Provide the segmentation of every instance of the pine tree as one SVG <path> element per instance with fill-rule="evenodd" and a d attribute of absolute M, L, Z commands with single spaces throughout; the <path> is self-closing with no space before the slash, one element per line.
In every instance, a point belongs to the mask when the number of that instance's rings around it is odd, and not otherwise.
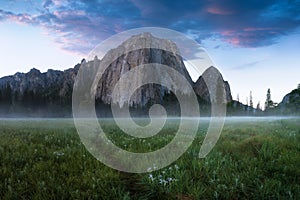
<path fill-rule="evenodd" d="M 248 102 L 248 97 L 246 97 L 246 105 L 243 107 L 245 107 L 245 111 L 248 111 L 249 110 L 248 105 L 249 105 Z"/>
<path fill-rule="evenodd" d="M 267 95 L 265 105 L 265 110 L 267 110 L 273 107 L 273 103 L 274 104 L 272 100 L 271 99 L 271 94 L 270 87 L 267 91 Z"/>
<path fill-rule="evenodd" d="M 3 93 L 3 95 L 2 93 L 3 99 L 6 103 L 11 104 L 12 102 L 12 90 L 10 84 L 7 83 Z"/>
<path fill-rule="evenodd" d="M 298 91 L 300 88 L 300 82 L 297 87 Z"/>
<path fill-rule="evenodd" d="M 250 107 L 253 108 L 253 104 L 252 91 L 250 91 Z"/>
<path fill-rule="evenodd" d="M 257 110 L 261 110 L 260 106 L 260 102 L 259 101 L 256 107 Z"/>
<path fill-rule="evenodd" d="M 237 96 L 237 102 L 240 102 L 239 95 L 238 93 Z"/>

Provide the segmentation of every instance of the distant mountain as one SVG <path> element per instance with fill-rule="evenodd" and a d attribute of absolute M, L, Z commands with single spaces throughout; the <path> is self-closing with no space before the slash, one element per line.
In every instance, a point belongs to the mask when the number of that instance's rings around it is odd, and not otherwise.
<path fill-rule="evenodd" d="M 211 90 L 216 90 L 217 88 L 216 80 L 214 80 L 214 77 L 218 77 L 220 76 L 222 80 L 221 80 L 224 85 L 225 93 L 225 97 L 226 103 L 228 103 L 232 101 L 232 97 L 230 87 L 228 82 L 227 81 L 223 81 L 222 75 L 220 73 L 215 67 L 209 67 L 209 68 L 204 71 L 204 72 L 193 85 L 194 90 L 197 95 L 207 102 L 209 102 L 212 100 L 211 99 L 208 87 L 207 87 L 206 83 L 208 83 L 212 86 Z"/>
<path fill-rule="evenodd" d="M 276 110 L 277 110 L 277 112 L 284 114 L 300 114 L 300 87 L 296 88 L 298 89 L 295 89 L 286 95 L 285 95 L 283 99 L 279 104 Z"/>
<path fill-rule="evenodd" d="M 133 36 L 116 48 L 111 50 L 100 60 L 97 57 L 93 60 L 87 62 L 84 60 L 73 68 L 63 71 L 52 70 L 42 73 L 38 69 L 33 69 L 26 73 L 17 73 L 14 75 L 0 78 L 0 116 L 21 116 L 60 117 L 71 116 L 72 94 L 74 81 L 80 67 L 88 68 L 89 70 L 96 71 L 100 62 L 105 62 L 110 59 L 112 55 L 118 52 L 119 48 L 126 49 L 133 45 L 138 45 L 142 42 L 146 41 L 163 45 L 174 52 L 170 52 L 158 49 L 140 49 L 121 55 L 111 63 L 99 81 L 96 94 L 96 104 L 98 108 L 106 110 L 112 102 L 111 95 L 114 86 L 123 74 L 142 64 L 157 63 L 166 65 L 176 70 L 185 77 L 188 82 L 194 89 L 198 97 L 202 104 L 210 104 L 210 98 L 208 90 L 203 77 L 210 77 L 215 75 L 218 71 L 213 67 L 208 68 L 195 84 L 191 79 L 188 73 L 181 57 L 175 53 L 178 50 L 176 44 L 171 41 L 157 38 L 148 33 L 144 33 L 139 35 Z M 133 108 L 146 108 L 156 103 L 162 104 L 168 107 L 171 112 L 179 107 L 177 100 L 173 93 L 163 86 L 155 84 L 147 84 L 136 90 L 128 103 Z M 224 82 L 226 94 L 226 103 L 231 102 L 232 99 L 228 82 Z M 158 70 L 156 75 L 163 78 Z"/>
<path fill-rule="evenodd" d="M 56 116 L 54 115 L 63 116 L 69 116 L 70 112 L 72 97 L 72 92 L 74 81 L 80 65 L 80 63 L 73 68 L 63 71 L 51 70 L 51 69 L 44 73 L 42 73 L 38 70 L 34 68 L 27 73 L 17 73 L 11 76 L 7 76 L 0 79 L 0 116 Z"/>

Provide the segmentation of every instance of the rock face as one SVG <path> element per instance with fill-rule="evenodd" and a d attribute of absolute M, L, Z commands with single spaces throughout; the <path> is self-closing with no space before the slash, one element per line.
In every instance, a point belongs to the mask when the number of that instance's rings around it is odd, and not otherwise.
<path fill-rule="evenodd" d="M 223 80 L 222 76 L 217 69 L 213 67 L 209 67 L 198 79 L 194 84 L 194 89 L 195 93 L 207 102 L 211 102 L 211 96 L 207 85 L 208 83 L 211 87 L 211 91 L 213 92 L 214 90 L 217 94 L 218 93 L 218 89 L 222 88 L 222 86 L 220 86 L 220 88 L 217 87 L 219 86 L 215 83 L 217 82 L 216 78 L 221 78 L 220 83 L 223 83 L 224 85 L 225 94 L 224 97 L 225 103 L 228 103 L 232 101 L 232 99 L 230 87 L 228 82 Z M 212 99 L 214 99 L 213 96 Z"/>
<path fill-rule="evenodd" d="M 100 64 L 109 64 L 98 84 L 96 95 L 96 103 L 108 105 L 112 103 L 111 95 L 114 87 L 122 75 L 138 66 L 143 64 L 156 63 L 166 65 L 174 69 L 186 78 L 187 82 L 193 87 L 197 95 L 208 103 L 210 100 L 208 89 L 202 77 L 200 77 L 196 83 L 193 83 L 180 56 L 176 45 L 172 41 L 156 38 L 148 33 L 133 36 L 116 48 L 111 50 L 100 60 L 96 56 L 94 60 L 87 62 L 84 60 L 73 68 L 63 71 L 49 70 L 43 74 L 38 69 L 33 69 L 26 73 L 17 73 L 14 75 L 0 78 L 0 114 L 5 115 L 16 112 L 22 112 L 26 114 L 47 108 L 47 111 L 59 113 L 66 110 L 64 114 L 58 116 L 71 115 L 72 95 L 74 82 L 80 66 L 90 70 L 95 71 Z M 158 103 L 163 104 L 174 101 L 174 97 L 170 90 L 158 84 L 147 84 L 136 90 L 131 97 L 128 103 L 133 107 L 144 107 L 150 104 Z M 123 52 L 131 46 L 149 46 L 151 43 L 158 47 L 163 47 L 171 51 L 166 51 L 159 49 L 147 48 L 130 51 L 124 54 L 119 54 L 119 52 Z M 226 102 L 232 101 L 228 82 L 224 82 L 226 93 Z M 204 73 L 209 76 L 213 76 L 217 69 L 211 67 Z M 161 79 L 170 78 L 158 71 L 152 75 L 161 77 Z M 131 81 L 132 83 L 140 81 L 141 77 L 134 77 Z M 114 61 L 110 63 L 112 57 Z M 175 82 L 177 80 L 170 80 Z"/>
<path fill-rule="evenodd" d="M 42 73 L 38 70 L 34 68 L 27 73 L 16 73 L 15 75 L 11 76 L 4 77 L 0 79 L 0 85 L 1 99 L 4 100 L 9 96 L 7 92 L 11 93 L 11 97 L 16 101 L 36 100 L 40 102 L 41 99 L 50 100 L 50 103 L 67 103 L 67 98 L 71 98 L 72 89 L 76 75 L 80 65 L 76 65 L 73 69 L 69 69 L 64 71 L 51 70 L 50 68 L 46 73 Z"/>
<path fill-rule="evenodd" d="M 27 73 L 16 73 L 15 75 L 4 77 L 0 79 L 0 115 L 5 117 L 10 116 L 14 117 L 15 116 L 50 117 L 61 117 L 70 116 L 70 112 L 72 97 L 72 90 L 75 78 L 80 65 L 76 65 L 74 68 L 63 71 L 52 70 L 42 73 L 38 70 L 33 68 Z"/>
<path fill-rule="evenodd" d="M 148 33 L 144 33 L 139 35 L 133 36 L 127 40 L 115 49 L 113 49 L 106 54 L 101 61 L 101 64 L 109 66 L 102 76 L 99 82 L 96 95 L 97 99 L 106 104 L 112 103 L 112 99 L 111 98 L 114 87 L 122 75 L 138 66 L 145 64 L 157 63 L 159 64 L 166 65 L 176 70 L 186 78 L 190 85 L 192 81 L 184 65 L 182 58 L 178 55 L 179 53 L 176 44 L 170 41 L 157 38 Z M 164 96 L 170 93 L 168 89 L 160 85 L 154 84 L 147 84 L 136 90 L 128 102 L 130 106 L 144 106 L 149 103 L 162 103 Z M 138 47 L 142 46 L 145 47 L 149 47 L 150 45 L 170 50 L 171 51 L 165 51 L 160 49 L 144 48 L 128 52 L 123 55 L 123 52 L 133 46 Z M 136 84 L 143 81 L 141 76 L 137 76 L 130 80 L 131 84 Z M 153 75 L 163 79 L 170 78 L 164 76 L 165 74 L 160 71 L 155 71 Z M 95 60 L 87 63 L 85 67 L 93 67 L 96 61 Z M 117 100 L 114 103 L 118 103 L 122 100 Z M 176 83 L 176 80 L 170 80 L 172 81 Z M 110 65 L 111 60 L 115 60 L 111 63 Z M 124 96 L 121 93 L 120 96 Z"/>
<path fill-rule="evenodd" d="M 277 109 L 276 110 L 282 114 L 300 114 L 300 87 L 297 87 L 299 88 L 293 90 L 293 91 L 288 94 L 284 96 L 283 100 L 279 104 Z"/>
<path fill-rule="evenodd" d="M 298 102 L 300 98 L 300 89 L 296 89 L 294 90 L 290 93 L 284 96 L 284 97 L 281 103 L 279 104 L 286 105 Z"/>

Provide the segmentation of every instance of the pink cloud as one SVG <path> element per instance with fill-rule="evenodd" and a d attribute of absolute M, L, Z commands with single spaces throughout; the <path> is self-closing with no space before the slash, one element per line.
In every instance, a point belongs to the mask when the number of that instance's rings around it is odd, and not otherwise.
<path fill-rule="evenodd" d="M 241 42 L 239 38 L 235 37 L 227 39 L 226 40 L 226 41 L 236 46 L 240 46 L 241 44 Z"/>
<path fill-rule="evenodd" d="M 74 10 L 72 11 L 54 11 L 53 13 L 56 17 L 61 18 L 67 17 L 70 16 L 85 16 L 86 14 L 86 12 L 82 10 Z"/>
<path fill-rule="evenodd" d="M 211 14 L 220 15 L 228 15 L 233 14 L 233 12 L 225 9 L 223 8 L 221 8 L 217 6 L 212 6 L 208 7 L 206 11 Z"/>
<path fill-rule="evenodd" d="M 222 31 L 221 34 L 223 36 L 231 36 L 235 33 L 234 32 L 233 30 L 224 30 L 226 31 Z"/>
<path fill-rule="evenodd" d="M 34 23 L 34 17 L 26 13 L 20 14 L 13 14 L 15 13 L 0 10 L 0 16 L 1 16 L 7 20 L 10 20 L 15 22 L 16 23 L 23 24 L 27 24 Z"/>
<path fill-rule="evenodd" d="M 242 45 L 242 41 L 240 35 L 236 31 L 230 30 L 224 30 L 226 31 L 222 31 L 220 34 L 225 37 L 223 37 L 225 41 L 235 46 L 240 46 Z"/>

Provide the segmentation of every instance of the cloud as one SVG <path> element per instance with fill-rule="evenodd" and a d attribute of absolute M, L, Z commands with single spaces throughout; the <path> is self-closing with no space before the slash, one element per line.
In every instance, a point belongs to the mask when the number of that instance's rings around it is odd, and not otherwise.
<path fill-rule="evenodd" d="M 183 2 L 180 0 L 168 0 L 164 1 L 156 0 L 149 1 L 127 0 L 114 1 L 100 0 L 80 1 L 62 0 L 45 0 L 41 5 L 36 7 L 37 13 L 29 12 L 20 12 L 4 9 L 0 10 L 0 20 L 12 20 L 19 23 L 23 23 L 42 27 L 50 34 L 56 35 L 56 41 L 66 50 L 84 53 L 88 52 L 99 43 L 111 35 L 128 29 L 146 26 L 157 26 L 171 28 L 185 33 L 199 41 L 211 38 L 217 38 L 227 42 L 235 46 L 248 47 L 255 47 L 264 46 L 276 43 L 278 37 L 288 34 L 296 30 L 300 27 L 300 0 L 285 1 L 275 0 L 267 0 L 263 1 L 259 0 L 246 1 L 234 0 L 208 0 L 198 1 L 188 0 Z"/>
<path fill-rule="evenodd" d="M 256 66 L 258 64 L 266 60 L 264 58 L 263 60 L 259 60 L 252 62 L 251 62 L 241 65 L 231 68 L 235 70 L 240 70 L 252 68 Z"/>
<path fill-rule="evenodd" d="M 215 7 L 208 7 L 207 10 L 208 13 L 219 15 L 229 15 L 234 13 L 231 11 L 225 10 L 221 8 Z"/>
<path fill-rule="evenodd" d="M 62 48 L 70 51 L 74 51 L 85 54 L 87 53 L 99 43 L 113 34 L 130 28 L 136 27 L 131 20 L 137 14 L 138 10 L 132 5 L 122 5 L 120 8 L 117 2 L 112 3 L 101 1 L 60 1 L 48 0 L 43 2 L 39 14 L 34 14 L 22 13 L 20 14 L 9 11 L 0 10 L 0 20 L 11 20 L 16 22 L 39 26 L 46 30 L 49 34 L 53 34 L 57 38 L 56 42 L 60 44 Z"/>

